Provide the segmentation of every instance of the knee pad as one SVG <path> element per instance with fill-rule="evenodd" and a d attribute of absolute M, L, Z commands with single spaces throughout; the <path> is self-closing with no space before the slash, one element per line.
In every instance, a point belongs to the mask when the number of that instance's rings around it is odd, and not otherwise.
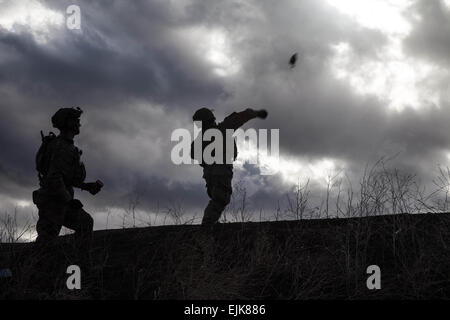
<path fill-rule="evenodd" d="M 86 211 L 82 210 L 81 214 L 80 212 L 79 222 L 79 226 L 85 233 L 86 231 L 91 232 L 93 229 L 94 221 L 93 219 Z"/>

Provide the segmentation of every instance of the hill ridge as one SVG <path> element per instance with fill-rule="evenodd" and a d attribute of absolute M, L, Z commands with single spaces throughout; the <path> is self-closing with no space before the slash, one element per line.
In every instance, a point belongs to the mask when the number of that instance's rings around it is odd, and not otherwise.
<path fill-rule="evenodd" d="M 7 298 L 80 299 L 100 298 L 105 299 L 125 298 L 130 299 L 344 299 L 437 298 L 445 299 L 450 297 L 450 282 L 447 278 L 450 268 L 450 213 L 423 213 L 344 218 L 225 223 L 210 228 L 199 225 L 172 225 L 95 231 L 91 254 L 92 264 L 87 271 L 82 267 L 82 289 L 71 291 L 66 288 L 67 266 L 79 262 L 72 236 L 61 236 L 55 247 L 44 254 L 35 250 L 33 243 L 15 244 L 0 244 L 0 268 L 11 268 L 13 278 L 0 280 L 1 291 Z M 382 289 L 370 291 L 367 286 L 367 267 L 375 265 L 381 269 Z"/>

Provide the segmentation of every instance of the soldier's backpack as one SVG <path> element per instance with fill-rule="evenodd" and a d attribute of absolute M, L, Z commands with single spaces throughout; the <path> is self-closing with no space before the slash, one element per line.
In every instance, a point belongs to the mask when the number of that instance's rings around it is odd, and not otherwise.
<path fill-rule="evenodd" d="M 203 135 L 199 134 L 196 139 L 191 142 L 191 144 L 190 155 L 193 160 L 195 160 L 199 161 L 201 167 L 202 165 L 202 168 L 205 164 L 203 160 L 203 156 L 205 148 L 213 141 L 204 141 L 202 140 L 202 136 Z M 227 152 L 235 152 L 229 154 L 229 158 L 232 157 L 232 161 L 236 160 L 237 156 L 237 148 L 235 139 L 233 137 L 233 144 L 234 150 L 230 151 L 226 150 L 227 145 L 225 137 L 223 140 L 223 148 L 222 150 L 223 154 L 223 158 L 222 163 L 225 164 L 227 160 L 226 160 L 228 155 Z M 198 151 L 202 152 L 198 155 L 195 154 L 195 146 L 197 143 L 201 145 L 201 150 Z M 214 158 L 215 151 L 212 151 L 212 155 Z"/>
<path fill-rule="evenodd" d="M 51 142 L 55 139 L 56 139 L 56 135 L 52 132 L 48 133 L 50 134 L 46 136 L 45 137 L 42 131 L 39 133 L 41 134 L 42 142 L 40 147 L 36 155 L 35 161 L 36 165 L 36 169 L 38 172 L 39 181 L 40 180 L 48 173 L 51 157 L 51 153 L 49 149 L 49 146 Z"/>
<path fill-rule="evenodd" d="M 191 148 L 190 153 L 191 159 L 199 161 L 201 164 L 202 160 L 202 156 L 204 148 L 203 144 L 205 143 L 203 141 L 199 141 L 198 143 L 202 143 L 202 149 L 200 150 L 201 154 L 199 159 L 198 156 L 196 159 L 195 154 L 195 147 L 194 147 L 197 142 L 196 141 L 201 138 L 201 135 L 198 135 L 196 139 L 191 142 Z"/>

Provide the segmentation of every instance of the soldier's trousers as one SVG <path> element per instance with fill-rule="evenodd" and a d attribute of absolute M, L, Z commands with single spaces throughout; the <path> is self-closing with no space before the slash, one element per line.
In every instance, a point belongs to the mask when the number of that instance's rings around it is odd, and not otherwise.
<path fill-rule="evenodd" d="M 222 213 L 227 205 L 229 204 L 232 193 L 232 174 L 209 174 L 205 173 L 203 176 L 206 182 L 207 193 L 211 200 L 209 202 L 207 206 L 204 211 L 204 215 L 202 221 L 202 225 L 209 225 L 217 223 Z"/>
<path fill-rule="evenodd" d="M 40 243 L 44 243 L 57 238 L 62 227 L 66 227 L 75 231 L 75 236 L 84 242 L 89 242 L 92 235 L 93 227 L 93 218 L 86 211 L 81 208 L 76 208 L 55 202 L 51 203 L 47 203 L 39 206 L 39 218 L 36 227 L 38 235 L 36 242 Z"/>

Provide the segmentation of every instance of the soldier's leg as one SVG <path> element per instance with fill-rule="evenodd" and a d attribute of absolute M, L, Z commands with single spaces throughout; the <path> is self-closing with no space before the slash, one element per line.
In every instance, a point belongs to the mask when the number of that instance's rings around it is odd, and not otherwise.
<path fill-rule="evenodd" d="M 90 214 L 81 208 L 74 209 L 69 207 L 66 212 L 64 217 L 63 226 L 64 226 L 75 231 L 75 235 L 77 239 L 89 239 L 92 235 L 94 221 Z"/>
<path fill-rule="evenodd" d="M 33 262 L 33 269 L 34 271 L 31 276 L 31 282 L 36 289 L 42 292 L 49 292 L 46 290 L 51 290 L 53 283 L 50 270 L 53 270 L 61 262 L 58 248 L 59 248 L 57 239 L 62 226 L 63 206 L 58 207 L 54 205 L 47 205 L 39 208 L 38 214 L 39 216 L 36 226 L 36 230 L 38 235 L 36 239 L 31 258 Z"/>
<path fill-rule="evenodd" d="M 207 188 L 208 194 L 211 199 L 205 209 L 203 218 L 202 223 L 204 225 L 208 225 L 217 223 L 225 207 L 229 204 L 232 192 L 231 182 L 232 178 L 226 175 L 208 175 L 205 179 L 207 183 Z"/>
<path fill-rule="evenodd" d="M 64 210 L 64 206 L 52 205 L 47 205 L 39 208 L 38 214 L 39 216 L 36 226 L 37 235 L 36 243 L 41 244 L 48 243 L 57 238 L 61 229 L 62 225 L 62 221 Z"/>
<path fill-rule="evenodd" d="M 64 226 L 75 231 L 75 238 L 76 242 L 75 246 L 77 255 L 80 263 L 85 267 L 89 268 L 91 260 L 90 258 L 90 254 L 92 238 L 93 225 L 94 221 L 90 214 L 81 208 L 73 208 L 69 207 L 65 215 L 63 225 Z"/>

